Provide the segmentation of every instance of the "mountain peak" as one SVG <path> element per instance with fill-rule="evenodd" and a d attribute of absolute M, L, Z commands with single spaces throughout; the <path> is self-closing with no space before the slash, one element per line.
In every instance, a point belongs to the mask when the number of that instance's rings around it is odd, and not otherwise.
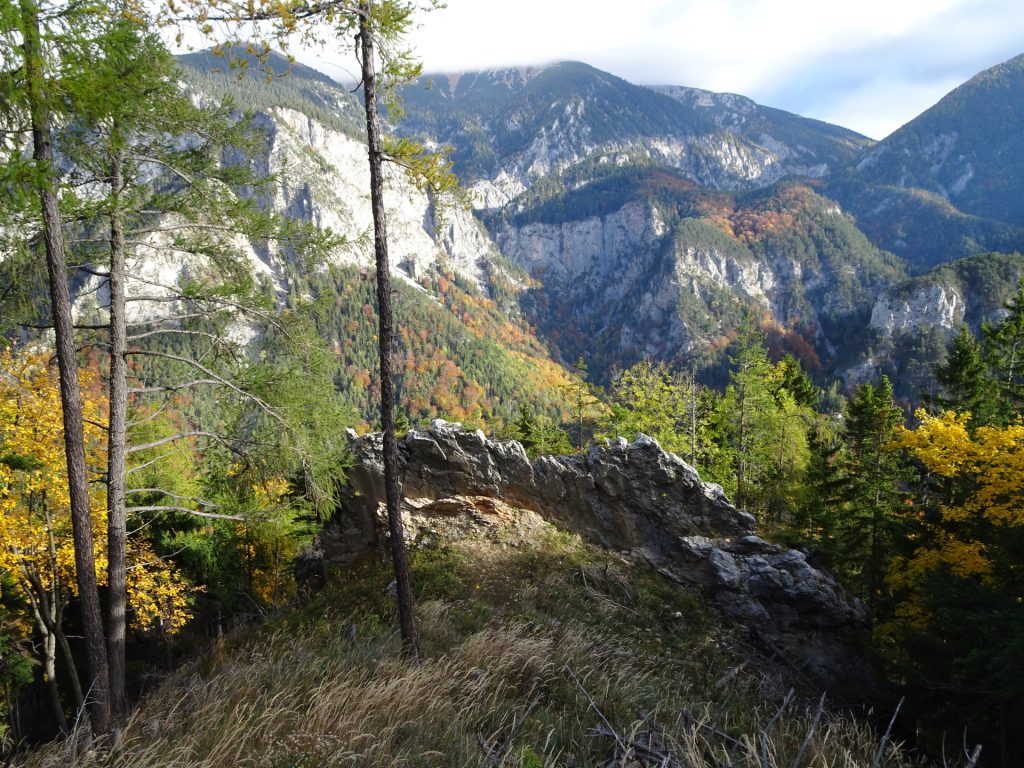
<path fill-rule="evenodd" d="M 260 56 L 247 46 L 236 45 L 215 47 L 180 55 L 176 58 L 184 65 L 200 72 L 210 73 L 234 71 L 244 76 L 249 73 L 254 77 L 292 77 L 319 82 L 334 86 L 339 85 L 336 81 L 322 72 L 299 62 L 277 51 L 270 51 L 264 56 Z"/>
<path fill-rule="evenodd" d="M 1019 55 L 978 74 L 943 97 L 939 102 L 880 142 L 856 167 L 862 180 L 898 187 L 915 188 L 938 194 L 968 214 L 1024 225 L 1024 99 L 1024 55 Z"/>

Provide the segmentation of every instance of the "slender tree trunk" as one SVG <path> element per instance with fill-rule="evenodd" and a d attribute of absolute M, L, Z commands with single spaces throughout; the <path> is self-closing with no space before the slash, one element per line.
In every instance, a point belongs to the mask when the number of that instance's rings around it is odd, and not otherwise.
<path fill-rule="evenodd" d="M 696 467 L 697 435 L 696 420 L 697 392 L 696 387 L 695 376 L 691 371 L 689 384 L 690 404 L 690 460 L 691 466 Z"/>
<path fill-rule="evenodd" d="M 19 709 L 19 703 L 15 696 L 15 691 L 13 683 L 5 681 L 3 686 L 4 690 L 4 699 L 9 730 L 11 737 L 11 741 L 15 744 L 21 743 L 22 731 L 20 724 Z"/>
<path fill-rule="evenodd" d="M 374 54 L 373 0 L 359 0 L 359 40 L 361 48 L 361 71 L 364 93 L 372 208 L 374 224 L 379 330 L 378 334 L 380 366 L 381 414 L 386 501 L 391 550 L 396 581 L 401 634 L 406 653 L 415 661 L 419 661 L 419 644 L 415 621 L 415 609 L 400 509 L 401 490 L 398 469 L 398 453 L 394 419 L 394 389 L 392 369 L 392 347 L 393 329 L 386 218 L 383 196 L 381 134 L 378 111 Z"/>
<path fill-rule="evenodd" d="M 45 632 L 43 640 L 43 671 L 49 696 L 52 712 L 59 728 L 65 734 L 68 730 L 68 723 L 64 713 L 57 682 L 55 657 L 56 645 L 55 636 L 50 632 Z"/>
<path fill-rule="evenodd" d="M 124 185 L 123 173 L 124 153 L 116 144 L 120 140 L 116 124 L 111 137 L 115 147 L 112 154 L 110 184 L 113 201 L 110 217 L 110 243 L 111 253 L 109 282 L 110 304 L 110 368 L 108 432 L 107 502 L 108 520 L 108 644 L 111 716 L 116 724 L 126 713 L 125 676 L 126 610 L 127 600 L 126 575 L 126 503 L 127 361 L 127 336 L 125 306 L 125 242 L 123 212 L 120 198 Z"/>
<path fill-rule="evenodd" d="M 39 190 L 60 383 L 77 579 L 91 683 L 90 711 L 92 732 L 99 736 L 110 731 L 109 702 L 107 696 L 108 668 L 93 552 L 93 542 L 84 445 L 81 395 L 78 378 L 62 222 L 57 198 L 48 180 L 52 173 L 53 157 L 50 116 L 42 89 L 44 79 L 38 13 L 32 0 L 21 0 L 21 8 L 25 72 L 31 116 L 34 156 L 40 175 Z"/>
<path fill-rule="evenodd" d="M 737 479 L 736 506 L 745 510 L 746 504 L 745 474 L 746 466 L 747 418 L 745 385 L 741 385 L 738 390 L 738 398 L 737 403 L 739 411 L 739 418 L 737 448 L 737 454 L 735 463 Z"/>
<path fill-rule="evenodd" d="M 66 635 L 61 628 L 59 621 L 55 623 L 55 636 L 66 666 L 68 674 L 72 682 L 72 692 L 76 710 L 81 709 L 85 704 L 85 700 L 84 695 L 78 675 L 78 671 L 71 648 Z"/>

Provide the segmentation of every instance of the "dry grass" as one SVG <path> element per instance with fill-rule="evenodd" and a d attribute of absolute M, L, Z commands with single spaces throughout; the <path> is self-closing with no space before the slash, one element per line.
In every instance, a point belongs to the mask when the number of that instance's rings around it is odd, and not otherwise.
<path fill-rule="evenodd" d="M 29 767 L 107 765 L 129 768 L 327 768 L 331 766 L 711 766 L 792 766 L 802 748 L 801 765 L 834 768 L 872 765 L 880 737 L 861 721 L 825 712 L 811 734 L 817 704 L 796 698 L 766 731 L 786 693 L 785 680 L 748 654 L 727 629 L 710 620 L 694 597 L 664 584 L 657 576 L 608 559 L 566 536 L 550 535 L 537 542 L 475 541 L 418 556 L 419 616 L 427 659 L 416 668 L 400 658 L 389 605 L 381 590 L 388 572 L 375 566 L 341 576 L 344 584 L 276 625 L 213 648 L 208 657 L 170 678 L 135 711 L 118 752 L 101 758 L 55 744 L 26 756 L 14 764 Z M 911 765 L 896 749 L 888 749 L 879 765 L 894 768 Z"/>

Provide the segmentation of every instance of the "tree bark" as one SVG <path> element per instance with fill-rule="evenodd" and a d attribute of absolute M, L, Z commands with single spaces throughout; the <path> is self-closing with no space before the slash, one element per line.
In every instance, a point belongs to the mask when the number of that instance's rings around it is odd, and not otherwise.
<path fill-rule="evenodd" d="M 415 621 L 415 609 L 400 507 L 401 492 L 398 468 L 398 453 L 394 419 L 394 388 L 392 366 L 393 318 L 392 314 L 386 215 L 383 198 L 381 134 L 378 110 L 374 56 L 373 0 L 359 0 L 359 40 L 361 52 L 361 71 L 364 94 L 374 233 L 379 327 L 378 335 L 380 366 L 381 422 L 383 433 L 383 454 L 387 512 L 391 550 L 396 582 L 401 634 L 405 651 L 416 663 L 419 659 L 419 644 Z"/>
<path fill-rule="evenodd" d="M 55 636 L 66 666 L 68 674 L 72 683 L 72 692 L 76 711 L 85 706 L 85 697 L 78 676 L 78 671 L 70 645 L 66 635 L 60 625 L 60 619 L 55 624 Z"/>
<path fill-rule="evenodd" d="M 40 174 L 39 191 L 60 384 L 77 580 L 91 684 L 89 702 L 90 720 L 93 733 L 100 736 L 110 731 L 109 701 L 107 697 L 108 669 L 95 567 L 84 445 L 82 403 L 78 377 L 62 221 L 57 198 L 52 188 L 53 153 L 50 115 L 42 89 L 44 80 L 38 11 L 32 0 L 20 0 L 26 80 L 31 122 L 34 158 Z"/>
<path fill-rule="evenodd" d="M 52 633 L 45 633 L 43 640 L 43 671 L 50 700 L 51 710 L 59 729 L 64 733 L 68 733 L 68 723 L 64 713 L 57 682 L 56 671 L 56 639 Z"/>
<path fill-rule="evenodd" d="M 108 646 L 111 714 L 115 722 L 120 721 L 126 711 L 125 676 L 126 610 L 127 600 L 126 575 L 126 517 L 127 365 L 127 333 L 125 307 L 125 243 L 123 211 L 120 198 L 124 185 L 123 170 L 125 153 L 116 145 L 112 153 L 110 184 L 112 199 L 110 218 L 110 241 L 111 255 L 109 281 L 110 303 L 110 346 L 107 491 L 108 532 Z M 118 129 L 115 125 L 111 141 L 118 142 Z"/>

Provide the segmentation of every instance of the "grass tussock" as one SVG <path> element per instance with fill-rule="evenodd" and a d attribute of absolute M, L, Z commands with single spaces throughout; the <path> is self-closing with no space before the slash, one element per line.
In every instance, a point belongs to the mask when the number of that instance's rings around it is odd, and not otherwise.
<path fill-rule="evenodd" d="M 371 563 L 339 574 L 336 583 L 308 605 L 252 635 L 233 638 L 166 681 L 133 713 L 119 750 L 109 755 L 78 754 L 66 744 L 53 744 L 14 763 L 27 768 L 106 765 L 128 768 L 327 768 L 331 766 L 523 766 L 794 766 L 845 768 L 876 765 L 895 768 L 912 765 L 894 745 L 879 751 L 880 736 L 861 721 L 818 708 L 818 701 L 789 695 L 784 680 L 705 610 L 694 596 L 667 583 L 658 575 L 583 546 L 578 539 L 551 531 L 530 542 L 497 536 L 419 552 L 414 560 L 425 661 L 416 667 L 401 658 L 392 607 L 386 595 L 388 568 Z"/>

